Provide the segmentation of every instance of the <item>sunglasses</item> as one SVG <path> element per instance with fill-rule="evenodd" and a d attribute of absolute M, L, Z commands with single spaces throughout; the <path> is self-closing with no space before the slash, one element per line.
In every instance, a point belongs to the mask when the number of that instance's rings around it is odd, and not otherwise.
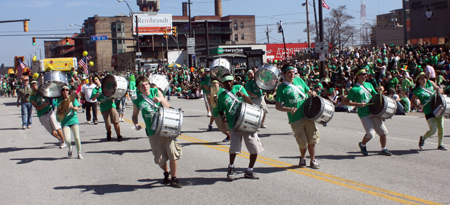
<path fill-rule="evenodd" d="M 363 73 L 359 74 L 359 76 L 363 75 L 367 75 L 367 73 Z"/>
<path fill-rule="evenodd" d="M 69 91 L 69 89 L 64 89 L 61 91 Z"/>

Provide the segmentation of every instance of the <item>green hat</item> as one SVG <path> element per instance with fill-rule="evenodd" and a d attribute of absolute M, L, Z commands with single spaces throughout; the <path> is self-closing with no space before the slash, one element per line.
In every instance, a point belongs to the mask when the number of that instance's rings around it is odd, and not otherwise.
<path fill-rule="evenodd" d="M 219 81 L 217 80 L 212 80 L 211 83 L 219 83 Z"/>
<path fill-rule="evenodd" d="M 69 89 L 69 87 L 67 86 L 62 86 L 61 90 L 65 89 Z"/>
<path fill-rule="evenodd" d="M 206 70 L 202 69 L 201 69 L 197 72 L 200 73 L 202 73 Z"/>
<path fill-rule="evenodd" d="M 234 79 L 234 77 L 230 75 L 229 75 L 227 76 L 226 76 L 222 78 L 222 82 L 231 81 L 235 80 Z"/>
<path fill-rule="evenodd" d="M 423 75 L 425 75 L 425 73 L 424 72 L 420 72 L 415 78 L 415 82 L 416 81 Z"/>
<path fill-rule="evenodd" d="M 252 71 L 251 69 L 247 71 L 246 74 L 253 73 L 253 69 Z"/>
<path fill-rule="evenodd" d="M 31 81 L 30 84 L 30 85 L 36 83 L 37 84 L 39 82 L 35 81 Z"/>
<path fill-rule="evenodd" d="M 289 66 L 283 69 L 283 73 L 289 70 L 295 70 L 295 68 L 291 66 Z"/>

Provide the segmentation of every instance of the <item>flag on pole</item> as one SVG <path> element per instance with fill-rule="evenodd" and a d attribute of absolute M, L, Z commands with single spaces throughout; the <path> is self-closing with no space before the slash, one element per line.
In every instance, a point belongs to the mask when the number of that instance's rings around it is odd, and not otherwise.
<path fill-rule="evenodd" d="M 88 58 L 84 57 L 77 63 L 82 66 L 84 71 L 84 74 L 88 75 L 88 70 L 87 59 Z"/>
<path fill-rule="evenodd" d="M 322 6 L 327 9 L 330 9 L 330 7 L 326 4 L 324 0 L 322 0 Z"/>
<path fill-rule="evenodd" d="M 18 58 L 19 65 L 17 69 L 18 69 L 18 77 L 20 78 L 24 69 L 28 66 L 24 63 L 19 59 Z"/>

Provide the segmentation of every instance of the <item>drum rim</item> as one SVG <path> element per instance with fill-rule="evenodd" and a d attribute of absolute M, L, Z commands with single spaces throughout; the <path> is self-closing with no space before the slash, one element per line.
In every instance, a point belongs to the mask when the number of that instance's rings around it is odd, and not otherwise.
<path fill-rule="evenodd" d="M 126 90 L 123 96 L 117 96 L 114 98 L 121 98 L 126 97 L 124 96 L 128 93 L 129 83 L 130 83 L 126 78 L 122 76 L 108 75 L 106 76 L 104 76 L 106 77 L 102 79 L 102 87 L 101 85 L 103 95 L 104 95 L 107 97 L 112 97 L 116 94 L 117 90 L 117 86 L 116 84 L 116 89 L 114 89 L 114 91 L 110 96 L 105 95 L 105 94 L 103 90 L 104 90 L 103 87 L 104 83 L 103 83 L 106 79 L 109 76 L 113 76 L 114 79 L 116 79 L 116 77 L 121 77 L 125 79 L 127 83 Z"/>
<path fill-rule="evenodd" d="M 279 84 L 280 75 L 280 71 L 275 66 L 268 64 L 266 64 L 257 69 L 257 71 L 255 73 L 255 81 L 257 86 L 261 89 L 266 91 L 270 91 L 275 89 Z M 261 70 L 267 70 L 272 71 L 272 74 L 276 76 L 277 76 L 277 82 L 270 90 L 265 88 L 262 87 L 264 86 L 260 86 L 257 80 L 258 78 L 256 77 L 260 75 L 258 74 L 263 71 Z"/>
<path fill-rule="evenodd" d="M 325 100 L 322 97 L 318 96 L 314 97 L 311 97 L 306 100 L 313 100 L 311 99 L 318 97 L 321 103 L 321 105 L 319 111 L 323 111 L 322 112 L 323 114 L 324 106 L 325 106 L 323 102 Z M 318 119 L 321 115 L 321 113 L 319 113 L 321 112 L 317 113 L 314 117 L 310 118 L 305 115 L 304 115 L 306 119 L 314 121 Z M 306 105 L 305 105 L 303 109 L 304 114 L 305 113 Z"/>
<path fill-rule="evenodd" d="M 438 95 L 441 99 L 443 107 L 444 106 L 442 110 L 442 112 L 441 110 L 438 114 L 440 115 L 434 117 L 440 117 L 444 115 L 445 111 L 447 108 L 447 100 L 445 96 L 441 94 L 438 94 Z M 435 108 L 432 107 L 433 104 L 431 104 L 433 101 L 430 102 L 430 107 L 433 112 L 437 107 Z"/>
<path fill-rule="evenodd" d="M 394 102 L 394 112 L 393 112 L 387 116 L 383 116 L 386 114 L 387 108 L 387 104 L 388 103 L 384 103 L 383 108 L 381 112 L 377 114 L 373 114 L 369 109 L 370 114 L 374 116 L 378 117 L 382 119 L 389 119 L 393 117 L 394 116 L 397 109 L 397 105 L 394 99 L 388 96 L 382 95 L 384 101 L 385 100 L 386 102 L 389 101 L 384 98 L 389 99 Z M 371 102 L 373 98 L 373 96 L 370 101 Z M 371 106 L 370 104 L 369 107 Z"/>
<path fill-rule="evenodd" d="M 162 127 L 164 123 L 165 108 L 164 107 L 160 107 L 158 112 L 159 114 L 158 118 L 156 119 L 158 120 L 157 125 L 155 132 L 155 135 L 161 135 Z M 169 136 L 175 138 L 179 136 L 181 132 L 181 128 L 183 120 L 183 114 L 181 110 L 178 110 L 180 119 L 178 123 L 177 136 Z M 171 109 L 177 110 L 173 108 Z M 167 136 L 165 135 L 165 137 L 169 137 Z"/>
<path fill-rule="evenodd" d="M 238 109 L 241 108 L 241 111 L 239 112 L 239 116 L 237 121 L 235 121 L 235 124 L 233 126 L 234 129 L 237 129 L 242 122 L 244 114 L 243 113 L 245 112 L 242 112 L 243 108 L 245 111 L 246 107 L 246 104 L 242 102 L 241 102 L 239 106 L 238 105 Z"/>
<path fill-rule="evenodd" d="M 250 131 L 246 129 L 242 130 L 239 129 L 244 117 L 244 112 L 241 111 L 237 122 L 234 124 L 233 129 L 237 129 L 241 131 L 252 133 L 256 133 L 260 127 L 261 126 L 264 113 L 264 110 L 260 107 L 259 111 L 261 116 L 258 120 L 257 125 L 254 131 L 248 132 Z M 247 104 L 249 103 L 243 102 L 242 101 L 240 106 L 245 106 L 245 111 L 247 108 Z M 251 104 L 249 105 L 253 105 L 255 104 Z M 256 104 L 255 106 L 257 107 Z M 242 105 L 243 104 L 245 105 Z M 242 110 L 242 107 L 241 108 Z"/>

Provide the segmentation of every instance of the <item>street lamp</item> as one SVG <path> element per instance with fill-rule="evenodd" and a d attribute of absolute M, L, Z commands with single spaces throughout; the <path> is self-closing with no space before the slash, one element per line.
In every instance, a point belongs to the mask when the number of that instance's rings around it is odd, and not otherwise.
<path fill-rule="evenodd" d="M 130 15 L 131 17 L 134 13 L 126 0 L 117 0 L 119 3 L 123 1 L 126 3 L 130 11 Z"/>
<path fill-rule="evenodd" d="M 308 0 L 305 1 L 307 2 L 303 3 L 302 2 L 302 6 L 306 6 L 306 10 L 307 24 L 307 36 L 308 48 L 311 48 L 310 30 L 310 26 L 309 11 L 309 4 Z"/>
<path fill-rule="evenodd" d="M 72 26 L 76 25 L 75 26 L 83 27 L 84 26 L 79 26 L 81 25 L 71 23 L 71 24 L 68 25 Z"/>

